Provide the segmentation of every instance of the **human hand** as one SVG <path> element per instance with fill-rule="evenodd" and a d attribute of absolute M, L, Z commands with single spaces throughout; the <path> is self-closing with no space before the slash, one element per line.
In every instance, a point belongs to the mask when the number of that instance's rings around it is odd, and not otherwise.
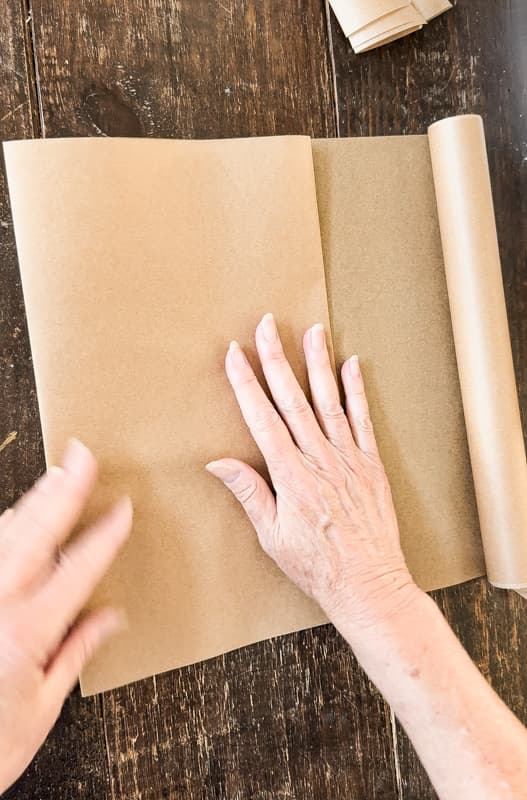
<path fill-rule="evenodd" d="M 33 757 L 56 720 L 67 695 L 77 680 L 83 666 L 103 641 L 123 625 L 122 612 L 109 608 L 94 611 L 69 629 L 130 532 L 132 517 L 131 500 L 124 498 L 63 550 L 59 551 L 78 520 L 96 480 L 96 461 L 86 447 L 76 440 L 70 440 L 61 467 L 52 467 L 15 506 L 0 515 L 0 794 L 16 779 Z"/>
<path fill-rule="evenodd" d="M 257 533 L 262 548 L 303 591 L 314 598 L 334 622 L 341 607 L 350 618 L 346 623 L 358 636 L 410 601 L 418 591 L 409 573 L 400 547 L 398 527 L 389 485 L 377 448 L 357 357 L 353 357 L 343 364 L 342 379 L 346 396 L 346 417 L 330 363 L 323 326 L 316 325 L 306 332 L 303 342 L 314 410 L 310 406 L 285 357 L 273 317 L 267 313 L 256 329 L 256 344 L 263 371 L 276 407 L 269 401 L 238 343 L 232 341 L 226 357 L 226 371 L 244 418 L 265 459 L 276 495 L 254 469 L 238 460 L 226 458 L 208 464 L 206 469 L 222 480 L 242 504 Z"/>

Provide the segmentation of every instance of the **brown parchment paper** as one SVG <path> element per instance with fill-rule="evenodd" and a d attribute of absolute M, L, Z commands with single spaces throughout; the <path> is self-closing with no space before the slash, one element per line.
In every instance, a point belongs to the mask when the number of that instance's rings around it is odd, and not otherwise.
<path fill-rule="evenodd" d="M 407 35 L 419 29 L 430 20 L 452 7 L 450 0 L 329 0 L 341 27 L 356 53 L 362 53 Z"/>
<path fill-rule="evenodd" d="M 423 16 L 426 20 L 428 22 L 453 7 L 452 4 L 447 0 L 412 0 L 414 6 Z"/>
<path fill-rule="evenodd" d="M 482 554 L 455 355 L 427 136 L 314 140 L 313 151 L 330 312 L 337 365 L 356 351 L 360 356 L 377 437 L 392 489 L 400 526 L 403 549 L 415 580 L 427 590 L 467 580 L 485 572 Z"/>
<path fill-rule="evenodd" d="M 457 358 L 482 536 L 489 580 L 498 587 L 518 589 L 523 594 L 527 589 L 527 466 L 510 343 L 490 182 L 482 121 L 479 116 L 467 115 L 442 120 L 429 127 L 429 137 Z"/>
<path fill-rule="evenodd" d="M 229 340 L 235 337 L 252 354 L 254 327 L 262 313 L 273 309 L 296 371 L 305 385 L 301 338 L 308 326 L 318 319 L 329 327 L 310 140 L 300 137 L 209 142 L 100 139 L 30 141 L 5 144 L 5 154 L 48 464 L 58 461 L 68 435 L 77 434 L 101 459 L 101 481 L 91 515 L 124 491 L 133 497 L 135 514 L 132 538 L 90 605 L 109 603 L 126 608 L 131 628 L 100 651 L 81 677 L 85 695 L 206 658 L 255 641 L 324 622 L 322 612 L 287 580 L 261 550 L 253 530 L 229 492 L 203 469 L 207 461 L 226 455 L 244 458 L 261 470 L 263 462 L 243 424 L 224 373 L 224 357 Z"/>
<path fill-rule="evenodd" d="M 236 336 L 251 354 L 254 323 L 268 309 L 276 314 L 294 367 L 305 386 L 300 341 L 303 331 L 317 319 L 327 323 L 327 290 L 337 362 L 356 352 L 360 354 L 382 455 L 392 484 L 405 554 L 416 580 L 426 590 L 462 581 L 485 572 L 455 354 L 428 138 L 417 136 L 310 142 L 302 137 L 206 142 L 101 139 L 15 142 L 4 147 L 48 463 L 58 460 L 68 434 L 78 434 L 101 458 L 101 485 L 89 516 L 125 490 L 134 497 L 135 517 L 132 540 L 91 602 L 124 605 L 130 617 L 130 630 L 104 647 L 82 677 L 83 692 L 91 693 L 220 653 L 253 641 L 322 622 L 323 614 L 282 577 L 260 550 L 249 524 L 231 496 L 202 469 L 207 460 L 231 453 L 261 468 L 263 463 L 244 427 L 222 370 L 227 340 Z M 437 182 L 438 198 L 447 197 L 449 170 L 464 171 L 465 153 L 448 137 L 434 144 L 443 159 Z M 489 197 L 483 208 L 470 207 L 471 193 L 466 227 L 489 228 Z M 444 246 L 447 265 L 455 263 L 458 230 Z M 524 484 L 511 476 L 510 505 Z M 507 418 L 514 404 L 499 407 L 499 426 Z M 470 233 L 474 249 L 488 242 Z M 475 171 L 481 178 L 481 139 Z M 496 322 L 503 336 L 503 308 Z M 319 234 L 323 239 L 325 282 Z M 496 407 L 484 420 L 490 426 Z"/>
<path fill-rule="evenodd" d="M 347 37 L 356 32 L 369 25 L 374 21 L 394 12 L 409 5 L 409 0 L 330 0 L 330 4 L 345 35 Z"/>
<path fill-rule="evenodd" d="M 355 52 L 362 52 L 385 43 L 389 38 L 392 40 L 422 27 L 423 21 L 421 16 L 412 5 L 408 5 L 387 16 L 377 20 L 348 37 Z"/>

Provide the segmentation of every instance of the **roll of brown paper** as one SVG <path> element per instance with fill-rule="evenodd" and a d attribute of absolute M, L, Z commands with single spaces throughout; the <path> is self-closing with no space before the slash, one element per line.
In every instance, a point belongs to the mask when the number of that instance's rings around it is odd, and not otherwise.
<path fill-rule="evenodd" d="M 527 591 L 527 467 L 509 335 L 483 126 L 480 116 L 467 115 L 450 118 L 434 123 L 429 130 L 429 140 L 455 345 L 474 482 L 488 577 L 496 587 L 515 589 L 523 594 Z"/>

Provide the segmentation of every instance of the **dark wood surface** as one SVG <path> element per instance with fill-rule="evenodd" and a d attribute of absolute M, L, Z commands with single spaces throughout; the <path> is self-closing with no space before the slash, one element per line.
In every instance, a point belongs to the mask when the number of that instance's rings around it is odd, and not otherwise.
<path fill-rule="evenodd" d="M 459 0 L 455 8 L 417 34 L 361 57 L 353 55 L 324 0 L 0 0 L 0 137 L 115 135 L 169 137 L 207 137 L 291 133 L 332 136 L 420 133 L 436 118 L 459 112 L 481 112 L 485 119 L 512 342 L 522 407 L 527 411 L 527 107 L 527 10 L 523 0 Z M 84 701 L 74 691 L 55 729 L 27 772 L 7 794 L 8 800 L 78 800 L 244 799 L 425 800 L 436 797 L 407 739 L 335 630 L 327 626 L 258 645 Z M 3 172 L 0 176 L 0 274 L 2 293 L 0 312 L 0 473 L 2 506 L 8 506 L 44 468 L 29 346 Z M 434 594 L 437 601 L 483 673 L 523 721 L 527 723 L 527 629 L 525 605 L 517 596 L 493 589 L 483 580 Z"/>

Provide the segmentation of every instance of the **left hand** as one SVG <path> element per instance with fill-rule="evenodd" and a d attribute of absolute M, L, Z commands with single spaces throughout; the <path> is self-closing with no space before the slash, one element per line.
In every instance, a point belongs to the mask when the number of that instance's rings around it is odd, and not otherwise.
<path fill-rule="evenodd" d="M 63 550 L 57 560 L 57 554 L 78 520 L 95 482 L 96 462 L 89 450 L 76 440 L 71 440 L 61 467 L 52 467 L 15 506 L 0 515 L 0 794 L 17 778 L 33 757 L 56 720 L 67 695 L 77 680 L 82 667 L 104 640 L 122 626 L 122 613 L 110 608 L 94 611 L 71 627 L 79 613 L 130 532 L 132 516 L 130 499 L 124 498 Z"/>

